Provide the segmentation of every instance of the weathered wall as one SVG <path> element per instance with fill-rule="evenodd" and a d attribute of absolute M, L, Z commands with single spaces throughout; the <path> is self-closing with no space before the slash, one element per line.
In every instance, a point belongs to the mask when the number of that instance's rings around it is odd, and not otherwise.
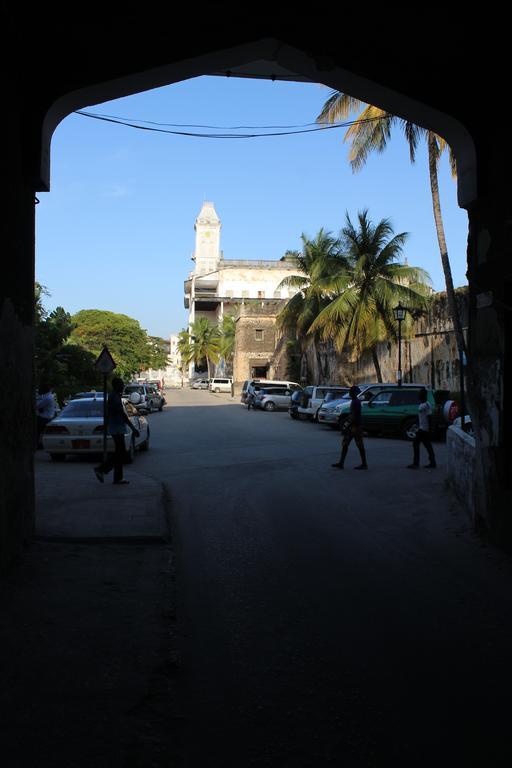
<path fill-rule="evenodd" d="M 475 468 L 475 440 L 473 436 L 467 434 L 460 428 L 452 426 L 447 429 L 447 480 L 462 505 L 474 522 L 475 515 L 474 472 Z"/>
<path fill-rule="evenodd" d="M 403 381 L 431 385 L 434 389 L 460 390 L 460 369 L 456 341 L 452 322 L 448 315 L 446 293 L 436 293 L 428 314 L 415 320 L 409 319 L 408 335 L 402 339 L 402 365 Z M 307 365 L 307 379 L 309 383 L 333 383 L 346 384 L 376 381 L 376 372 L 370 352 L 359 358 L 351 353 L 338 354 L 331 343 L 309 346 L 306 353 Z M 398 363 L 398 344 L 394 342 L 383 342 L 376 348 L 383 381 L 396 382 Z M 458 305 L 463 327 L 467 327 L 468 309 L 468 289 L 458 289 L 457 294 Z"/>
<path fill-rule="evenodd" d="M 268 300 L 270 301 L 252 302 L 241 305 L 236 320 L 235 347 L 233 366 L 233 374 L 235 393 L 240 392 L 243 381 L 251 377 L 251 367 L 269 365 L 268 378 L 283 378 L 286 374 L 286 358 L 282 355 L 276 355 L 276 348 L 280 348 L 279 339 L 279 334 L 276 327 L 276 319 L 277 315 L 286 302 L 278 300 Z M 259 341 L 256 337 L 256 330 L 263 330 L 263 339 Z"/>

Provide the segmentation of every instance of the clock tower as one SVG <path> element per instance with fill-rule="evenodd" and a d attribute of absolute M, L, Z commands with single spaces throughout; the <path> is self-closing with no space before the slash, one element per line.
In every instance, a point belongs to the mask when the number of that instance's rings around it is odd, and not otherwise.
<path fill-rule="evenodd" d="M 195 251 L 192 257 L 195 262 L 195 269 L 194 271 L 196 276 L 207 274 L 216 270 L 222 257 L 220 250 L 220 234 L 221 224 L 212 202 L 204 202 L 200 212 L 196 220 L 195 225 L 196 238 L 195 243 Z"/>

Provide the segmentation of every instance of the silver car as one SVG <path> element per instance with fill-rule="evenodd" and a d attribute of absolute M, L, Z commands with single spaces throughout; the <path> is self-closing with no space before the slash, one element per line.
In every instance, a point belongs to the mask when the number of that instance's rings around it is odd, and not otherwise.
<path fill-rule="evenodd" d="M 273 411 L 283 409 L 288 410 L 291 400 L 291 396 L 294 390 L 287 388 L 272 388 L 262 388 L 258 391 L 255 392 L 254 401 L 254 407 L 262 409 L 266 411 Z"/>

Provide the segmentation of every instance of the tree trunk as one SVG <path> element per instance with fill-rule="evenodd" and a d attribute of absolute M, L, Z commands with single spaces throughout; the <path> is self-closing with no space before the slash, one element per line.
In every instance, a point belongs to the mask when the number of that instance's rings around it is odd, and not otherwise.
<path fill-rule="evenodd" d="M 465 351 L 465 342 L 460 317 L 458 311 L 452 277 L 451 268 L 447 251 L 443 222 L 441 212 L 437 168 L 437 148 L 435 134 L 429 131 L 428 137 L 429 167 L 433 209 L 437 235 L 445 281 L 448 305 L 448 310 L 453 320 L 459 356 Z"/>
<path fill-rule="evenodd" d="M 372 346 L 372 357 L 376 373 L 378 383 L 382 383 L 382 375 L 377 353 L 375 345 L 373 348 Z"/>

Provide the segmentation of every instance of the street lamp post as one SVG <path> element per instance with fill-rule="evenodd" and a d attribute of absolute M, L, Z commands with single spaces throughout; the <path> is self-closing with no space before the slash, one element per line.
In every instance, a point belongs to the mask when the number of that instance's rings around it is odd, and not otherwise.
<path fill-rule="evenodd" d="M 401 353 L 401 324 L 405 317 L 407 309 L 399 303 L 393 310 L 394 317 L 398 322 L 398 361 L 397 382 L 398 386 L 402 386 L 402 376 Z"/>

